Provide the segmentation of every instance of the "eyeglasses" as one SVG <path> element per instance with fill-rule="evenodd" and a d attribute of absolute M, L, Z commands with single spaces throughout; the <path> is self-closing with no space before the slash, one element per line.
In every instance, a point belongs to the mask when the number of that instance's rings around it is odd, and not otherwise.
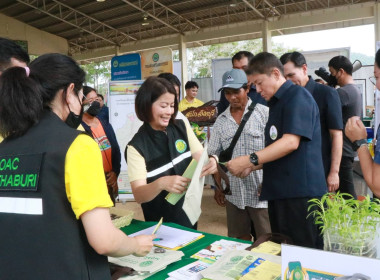
<path fill-rule="evenodd" d="M 375 86 L 376 86 L 376 77 L 373 76 L 369 78 L 370 82 Z"/>
<path fill-rule="evenodd" d="M 90 104 L 94 101 L 97 101 L 97 97 L 93 98 L 87 98 L 83 93 L 82 103 L 86 104 Z"/>

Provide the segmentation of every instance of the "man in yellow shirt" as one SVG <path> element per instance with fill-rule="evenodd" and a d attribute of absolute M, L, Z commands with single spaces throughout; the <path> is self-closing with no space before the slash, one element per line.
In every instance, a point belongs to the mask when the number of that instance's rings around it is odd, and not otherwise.
<path fill-rule="evenodd" d="M 205 103 L 198 99 L 196 97 L 198 93 L 199 86 L 198 85 L 195 81 L 188 81 L 185 85 L 186 96 L 179 103 L 179 111 L 183 111 L 191 107 L 198 107 L 204 104 Z"/>

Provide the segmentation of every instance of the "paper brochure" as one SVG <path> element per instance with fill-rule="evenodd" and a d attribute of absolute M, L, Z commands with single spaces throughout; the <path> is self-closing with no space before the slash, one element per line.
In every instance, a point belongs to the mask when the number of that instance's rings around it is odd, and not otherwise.
<path fill-rule="evenodd" d="M 165 248 L 173 250 L 177 250 L 205 236 L 200 233 L 193 232 L 179 229 L 163 225 L 159 229 L 156 234 L 156 238 L 153 242 L 154 245 Z M 153 226 L 146 229 L 137 232 L 128 236 L 132 237 L 138 235 L 146 234 L 151 235 L 155 227 Z"/>

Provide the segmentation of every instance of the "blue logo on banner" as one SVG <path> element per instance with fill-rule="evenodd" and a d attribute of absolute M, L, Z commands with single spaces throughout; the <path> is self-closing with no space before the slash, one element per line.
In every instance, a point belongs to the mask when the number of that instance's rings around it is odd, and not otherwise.
<path fill-rule="evenodd" d="M 141 61 L 140 54 L 135 53 L 133 54 L 129 54 L 120 56 L 116 56 L 112 58 L 111 63 L 111 81 L 124 80 L 141 80 Z"/>

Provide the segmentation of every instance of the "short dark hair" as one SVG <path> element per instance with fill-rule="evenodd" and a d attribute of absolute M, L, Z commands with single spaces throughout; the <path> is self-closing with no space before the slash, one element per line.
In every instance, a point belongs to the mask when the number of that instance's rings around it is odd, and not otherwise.
<path fill-rule="evenodd" d="M 380 67 L 380 48 L 376 53 L 375 58 L 375 62 L 378 67 Z"/>
<path fill-rule="evenodd" d="M 60 90 L 64 90 L 64 98 L 67 93 L 68 86 L 72 83 L 74 84 L 74 91 L 78 94 L 85 80 L 85 73 L 73 59 L 65 55 L 59 54 L 45 54 L 34 60 L 30 65 L 30 72 L 29 76 L 24 68 L 20 67 L 16 67 L 8 68 L 0 77 L 0 132 L 3 137 L 17 137 L 23 135 L 32 126 L 38 122 L 44 107 L 50 108 L 53 101 Z"/>
<path fill-rule="evenodd" d="M 96 93 L 98 92 L 93 88 L 89 86 L 83 86 L 83 95 L 86 96 L 92 91 L 94 91 Z"/>
<path fill-rule="evenodd" d="M 185 85 L 185 89 L 186 89 L 195 88 L 193 87 L 199 88 L 198 84 L 194 81 L 188 81 Z"/>
<path fill-rule="evenodd" d="M 166 93 L 170 93 L 175 96 L 174 101 L 174 113 L 171 118 L 170 122 L 173 122 L 178 111 L 178 102 L 176 96 L 176 92 L 172 84 L 168 81 L 166 79 L 153 76 L 147 78 L 138 90 L 136 94 L 135 103 L 135 109 L 137 117 L 142 121 L 148 123 L 153 120 L 152 111 L 152 106 L 155 101 L 162 95 Z"/>
<path fill-rule="evenodd" d="M 100 97 L 104 102 L 104 96 L 103 95 L 98 93 L 97 96 Z"/>
<path fill-rule="evenodd" d="M 235 60 L 239 60 L 238 61 L 245 57 L 247 57 L 249 63 L 250 61 L 254 56 L 253 53 L 252 53 L 248 51 L 240 51 L 235 54 L 234 55 L 231 60 L 232 63 L 232 65 Z"/>
<path fill-rule="evenodd" d="M 181 95 L 181 83 L 177 76 L 173 74 L 168 72 L 164 72 L 159 74 L 158 77 L 163 78 L 167 80 L 173 85 L 174 85 L 178 86 L 179 90 L 179 99 Z"/>
<path fill-rule="evenodd" d="M 163 78 L 169 81 L 170 83 L 179 87 L 181 87 L 181 83 L 177 76 L 173 74 L 168 72 L 163 72 L 165 73 L 160 73 L 158 76 L 158 77 Z"/>
<path fill-rule="evenodd" d="M 27 64 L 31 61 L 30 60 L 28 53 L 19 45 L 13 41 L 5 38 L 0 37 L 0 71 L 2 72 L 6 70 L 9 66 L 11 62 L 11 58 L 14 58 Z"/>
<path fill-rule="evenodd" d="M 280 58 L 281 63 L 284 65 L 289 62 L 289 61 L 294 63 L 295 67 L 301 68 L 303 65 L 307 65 L 304 55 L 299 52 L 295 51 L 296 52 L 291 52 L 283 54 Z"/>
<path fill-rule="evenodd" d="M 328 64 L 329 67 L 331 67 L 337 71 L 339 71 L 339 69 L 343 69 L 348 75 L 352 75 L 353 70 L 353 66 L 349 59 L 347 57 L 343 56 L 339 55 L 341 56 L 336 56 L 331 59 Z"/>
<path fill-rule="evenodd" d="M 265 74 L 269 76 L 274 68 L 277 68 L 284 77 L 284 72 L 283 65 L 281 62 L 274 54 L 266 52 L 262 52 L 258 54 L 249 62 L 248 68 L 247 72 L 246 70 L 247 75 L 256 74 Z"/>

